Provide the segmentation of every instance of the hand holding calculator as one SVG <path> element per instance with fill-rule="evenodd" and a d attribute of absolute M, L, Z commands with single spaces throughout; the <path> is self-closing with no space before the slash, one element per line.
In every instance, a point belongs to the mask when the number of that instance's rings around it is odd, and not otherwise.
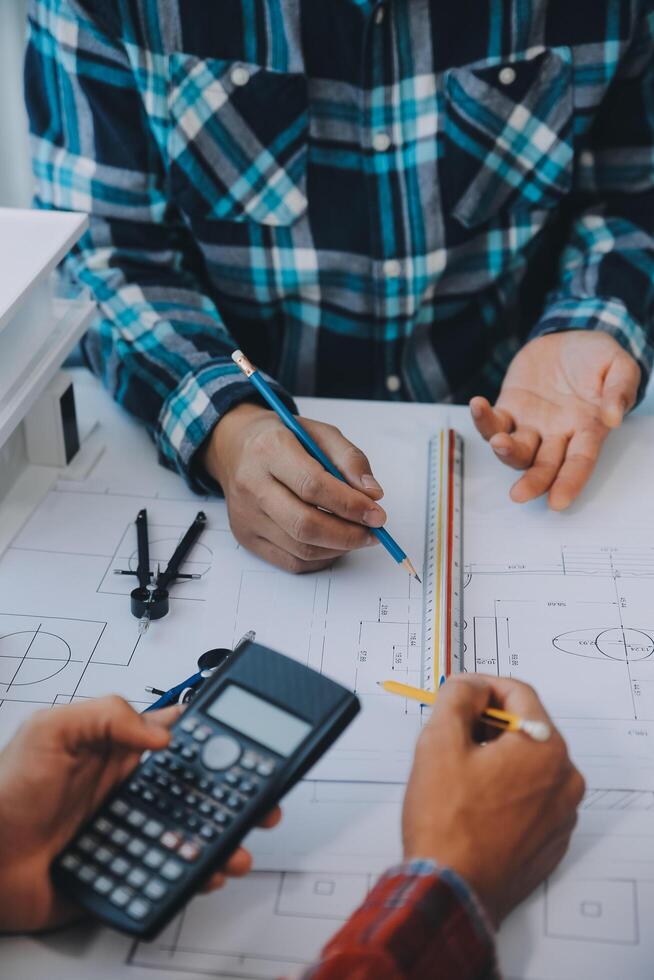
<path fill-rule="evenodd" d="M 53 880 L 68 896 L 117 929 L 148 939 L 156 935 L 192 896 L 204 879 L 230 856 L 250 829 L 264 817 L 330 746 L 361 709 L 356 695 L 311 669 L 260 645 L 248 642 L 204 687 L 173 729 L 168 749 L 145 756 L 126 782 L 122 783 L 53 864 Z"/>

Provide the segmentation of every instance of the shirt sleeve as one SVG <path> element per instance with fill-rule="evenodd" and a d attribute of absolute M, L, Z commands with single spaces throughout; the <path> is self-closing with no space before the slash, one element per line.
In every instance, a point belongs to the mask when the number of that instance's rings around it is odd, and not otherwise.
<path fill-rule="evenodd" d="M 569 237 L 561 259 L 557 288 L 549 295 L 547 306 L 531 337 L 573 329 L 597 329 L 612 335 L 638 362 L 642 370 L 640 397 L 646 388 L 654 358 L 654 187 L 653 177 L 654 141 L 654 2 L 645 0 L 641 23 L 592 128 L 588 144 L 580 148 L 577 161 L 575 214 Z"/>
<path fill-rule="evenodd" d="M 167 198 L 165 163 L 165 88 L 161 65 L 134 65 L 112 19 L 114 4 L 97 4 L 90 0 L 30 0 L 25 79 L 37 207 L 88 212 L 91 228 L 68 258 L 65 271 L 77 284 L 89 289 L 99 309 L 85 342 L 86 358 L 119 403 L 145 423 L 157 443 L 161 462 L 181 472 L 195 490 L 217 489 L 196 464 L 196 453 L 222 415 L 241 400 L 257 400 L 252 387 L 230 359 L 235 345 L 201 277 L 189 232 Z M 136 85 L 135 70 L 151 78 L 150 89 Z M 276 392 L 294 412 L 293 399 L 272 381 Z M 130 47 L 134 58 L 139 45 Z"/>
<path fill-rule="evenodd" d="M 320 958 L 303 976 L 303 980 L 416 980 L 499 980 L 492 929 L 474 896 L 460 877 L 448 869 L 440 869 L 432 862 L 411 862 L 388 871 L 371 891 L 363 904 L 324 949 Z"/>

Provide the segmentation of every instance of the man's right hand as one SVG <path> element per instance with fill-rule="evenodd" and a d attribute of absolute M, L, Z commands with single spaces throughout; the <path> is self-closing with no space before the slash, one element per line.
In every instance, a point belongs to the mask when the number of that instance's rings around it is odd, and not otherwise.
<path fill-rule="evenodd" d="M 504 733 L 482 745 L 474 738 L 482 711 L 490 706 L 503 708 L 524 718 L 550 720 L 532 688 L 518 682 L 476 675 L 453 677 L 439 692 L 432 716 L 420 735 L 404 805 L 403 832 L 405 860 L 430 859 L 459 873 L 475 891 L 496 926 L 552 872 L 566 852 L 576 821 L 576 812 L 585 790 L 583 778 L 571 763 L 563 738 L 553 727 L 549 742 L 538 743 L 521 733 Z"/>
<path fill-rule="evenodd" d="M 373 476 L 367 457 L 333 426 L 305 419 L 302 424 L 347 480 L 347 484 L 336 479 L 311 457 L 273 412 L 246 402 L 230 410 L 215 428 L 208 442 L 203 461 L 206 471 L 220 483 L 226 498 L 232 531 L 240 543 L 272 564 L 294 573 L 315 571 L 325 568 L 347 552 L 377 544 L 369 529 L 383 526 L 387 517 L 384 511 L 376 502 L 384 495 L 382 489 Z"/>

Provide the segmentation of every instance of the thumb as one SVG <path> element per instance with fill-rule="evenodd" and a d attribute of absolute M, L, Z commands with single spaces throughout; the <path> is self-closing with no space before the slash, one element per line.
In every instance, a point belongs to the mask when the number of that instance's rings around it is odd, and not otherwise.
<path fill-rule="evenodd" d="M 314 423 L 307 426 L 320 447 L 343 475 L 348 483 L 354 488 L 361 491 L 375 501 L 381 499 L 384 494 L 383 489 L 373 475 L 371 465 L 365 454 L 345 437 L 338 428 L 328 425 Z"/>
<path fill-rule="evenodd" d="M 605 378 L 602 393 L 601 408 L 602 420 L 607 427 L 613 429 L 621 425 L 625 415 L 634 406 L 636 399 L 641 376 L 641 369 L 633 357 L 624 351 L 620 351 L 613 360 Z"/>
<path fill-rule="evenodd" d="M 154 750 L 165 748 L 170 738 L 165 718 L 162 723 L 138 713 L 121 697 L 113 695 L 98 700 L 63 708 L 57 718 L 67 750 L 73 753 L 91 747 L 103 746 L 108 748 L 115 747 L 141 752 L 147 749 Z"/>
<path fill-rule="evenodd" d="M 490 680 L 478 675 L 461 674 L 452 677 L 439 689 L 435 702 L 435 706 L 427 726 L 436 729 L 448 729 L 451 733 L 456 732 L 461 740 L 466 743 L 473 742 L 473 731 L 483 712 L 491 703 L 493 690 Z"/>

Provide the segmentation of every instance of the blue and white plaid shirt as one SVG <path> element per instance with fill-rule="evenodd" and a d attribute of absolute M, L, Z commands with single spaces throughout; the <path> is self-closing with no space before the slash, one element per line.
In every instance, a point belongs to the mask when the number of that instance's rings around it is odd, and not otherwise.
<path fill-rule="evenodd" d="M 101 311 L 85 343 L 89 361 L 122 405 L 148 423 L 165 461 L 199 485 L 193 457 L 224 411 L 253 393 L 228 357 L 239 346 L 287 392 L 328 396 L 461 401 L 476 393 L 494 397 L 513 354 L 531 337 L 567 329 L 600 329 L 612 335 L 638 359 L 647 380 L 654 350 L 654 0 L 183 0 L 31 0 L 26 77 L 38 205 L 91 212 L 91 228 L 68 264 L 69 273 L 92 290 Z"/>

